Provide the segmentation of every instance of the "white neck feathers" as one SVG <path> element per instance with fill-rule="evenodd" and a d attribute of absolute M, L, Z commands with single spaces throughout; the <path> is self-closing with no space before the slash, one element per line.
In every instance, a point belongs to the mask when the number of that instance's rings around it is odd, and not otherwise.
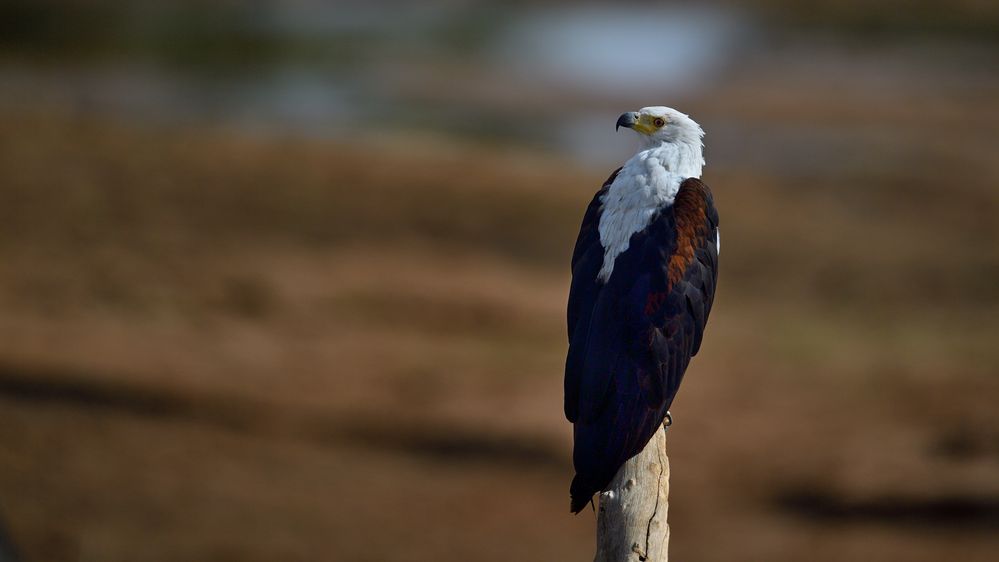
<path fill-rule="evenodd" d="M 602 211 L 600 216 L 599 231 L 601 244 L 604 249 L 604 260 L 597 279 L 607 283 L 611 275 L 616 257 L 628 249 L 631 235 L 646 228 L 654 216 L 662 209 L 672 204 L 683 180 L 692 177 L 700 177 L 704 162 L 699 138 L 694 142 L 669 142 L 646 147 L 626 162 L 602 199 Z"/>

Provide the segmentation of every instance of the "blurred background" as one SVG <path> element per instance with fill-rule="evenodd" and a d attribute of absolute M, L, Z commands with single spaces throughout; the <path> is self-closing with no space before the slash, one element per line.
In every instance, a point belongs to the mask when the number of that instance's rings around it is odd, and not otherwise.
<path fill-rule="evenodd" d="M 719 292 L 704 344 L 672 409 L 670 525 L 672 558 L 688 561 L 739 560 L 996 560 L 999 547 L 999 4 L 985 0 L 873 2 L 854 0 L 591 4 L 551 1 L 335 2 L 302 1 L 204 2 L 6 0 L 0 7 L 0 517 L 22 561 L 264 561 L 587 560 L 594 553 L 594 515 L 568 515 L 571 429 L 561 413 L 568 261 L 583 209 L 607 175 L 637 148 L 637 139 L 612 127 L 621 112 L 664 103 L 691 114 L 707 130 L 705 179 L 714 190 L 725 238 Z"/>

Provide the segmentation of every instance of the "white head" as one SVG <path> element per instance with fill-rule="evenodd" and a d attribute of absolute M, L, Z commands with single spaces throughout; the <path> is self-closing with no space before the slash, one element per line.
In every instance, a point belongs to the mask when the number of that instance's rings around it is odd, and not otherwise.
<path fill-rule="evenodd" d="M 638 132 L 645 147 L 655 146 L 665 144 L 677 144 L 686 145 L 700 150 L 704 133 L 700 126 L 687 115 L 672 108 L 661 106 L 653 106 L 643 108 L 636 112 L 629 112 L 621 115 L 617 122 L 617 127 L 626 127 Z"/>
<path fill-rule="evenodd" d="M 624 114 L 619 117 L 616 127 L 626 127 L 638 132 L 644 148 L 623 164 L 603 197 L 599 227 L 600 240 L 604 250 L 604 261 L 597 278 L 606 282 L 612 274 L 616 257 L 629 247 L 631 235 L 645 228 L 660 209 L 673 204 L 683 181 L 688 178 L 700 177 L 703 165 L 702 143 L 703 131 L 700 126 L 686 115 L 672 108 L 655 106 Z"/>

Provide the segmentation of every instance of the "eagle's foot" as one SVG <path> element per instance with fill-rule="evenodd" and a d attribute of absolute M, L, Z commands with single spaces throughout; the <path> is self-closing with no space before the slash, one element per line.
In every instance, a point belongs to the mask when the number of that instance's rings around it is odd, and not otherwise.
<path fill-rule="evenodd" d="M 665 417 L 663 421 L 663 427 L 667 427 L 671 426 L 673 422 L 671 414 L 668 410 L 665 415 Z"/>

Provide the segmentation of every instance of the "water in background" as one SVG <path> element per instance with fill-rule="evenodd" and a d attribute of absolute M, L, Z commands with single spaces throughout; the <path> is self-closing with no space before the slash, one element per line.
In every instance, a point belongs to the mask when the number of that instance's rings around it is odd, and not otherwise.
<path fill-rule="evenodd" d="M 35 65 L 17 55 L 0 64 L 0 103 L 13 106 L 46 104 L 54 108 L 156 122 L 200 122 L 266 133 L 278 132 L 322 137 L 389 136 L 403 131 L 442 134 L 558 151 L 584 162 L 608 165 L 626 156 L 633 146 L 612 136 L 616 114 L 646 105 L 668 104 L 693 112 L 717 90 L 744 83 L 756 73 L 779 89 L 783 83 L 828 83 L 828 88 L 879 89 L 891 96 L 938 86 L 922 79 L 956 67 L 962 80 L 983 79 L 989 60 L 981 48 L 939 49 L 918 36 L 885 47 L 830 40 L 828 35 L 796 36 L 784 33 L 770 21 L 733 8 L 656 5 L 516 8 L 498 4 L 425 6 L 409 3 L 314 4 L 294 2 L 193 14 L 180 7 L 120 7 L 111 25 L 90 39 L 99 46 L 88 51 L 70 44 L 65 50 L 46 54 L 45 64 Z M 822 166 L 815 157 L 783 158 L 802 144 L 788 141 L 803 131 L 755 127 L 741 108 L 715 108 L 700 118 L 711 136 L 711 157 Z M 857 143 L 835 127 L 816 132 L 814 140 L 828 150 L 849 149 Z M 16 55 L 33 54 L 30 28 L 27 41 L 8 40 Z M 749 133 L 756 141 L 750 146 L 733 141 Z M 836 83 L 839 77 L 848 75 L 851 84 Z"/>
<path fill-rule="evenodd" d="M 619 113 L 660 102 L 690 112 L 707 129 L 705 178 L 714 190 L 726 239 L 719 290 L 704 346 L 685 379 L 671 432 L 671 548 L 677 559 L 991 561 L 999 549 L 999 377 L 999 258 L 998 73 L 999 5 L 974 0 L 892 3 L 851 0 L 715 2 L 705 7 L 639 4 L 581 7 L 567 3 L 253 1 L 240 3 L 11 0 L 0 5 L 0 360 L 0 517 L 14 542 L 31 560 L 576 560 L 592 555 L 593 515 L 567 515 L 571 430 L 562 413 L 567 267 L 583 209 L 608 170 L 636 148 L 633 132 L 613 130 Z"/>

